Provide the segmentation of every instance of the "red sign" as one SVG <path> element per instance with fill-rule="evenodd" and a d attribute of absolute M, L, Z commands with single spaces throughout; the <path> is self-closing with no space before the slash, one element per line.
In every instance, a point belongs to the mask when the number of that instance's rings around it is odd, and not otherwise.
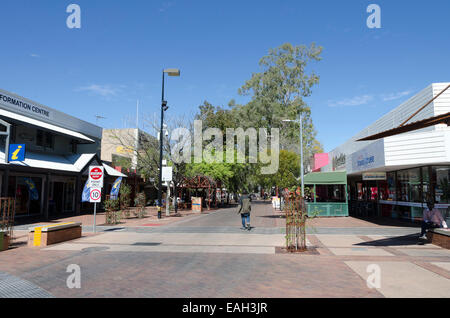
<path fill-rule="evenodd" d="M 97 167 L 93 168 L 90 172 L 90 175 L 91 179 L 96 180 L 98 180 L 102 178 L 103 174 L 103 173 L 102 169 L 101 169 Z"/>

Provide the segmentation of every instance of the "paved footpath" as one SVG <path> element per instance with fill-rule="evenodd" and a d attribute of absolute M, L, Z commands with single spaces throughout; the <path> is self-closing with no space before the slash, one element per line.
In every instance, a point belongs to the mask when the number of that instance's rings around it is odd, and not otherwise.
<path fill-rule="evenodd" d="M 33 248 L 21 247 L 0 253 L 0 272 L 28 283 L 44 295 L 61 297 L 291 297 L 450 297 L 450 251 L 431 245 L 417 245 L 418 229 L 414 227 L 381 226 L 361 220 L 350 218 L 322 219 L 313 220 L 307 236 L 311 253 L 295 255 L 280 253 L 280 249 L 284 244 L 284 220 L 281 213 L 273 210 L 270 204 L 254 202 L 252 214 L 252 232 L 240 230 L 240 218 L 235 208 L 221 209 L 205 215 L 190 216 L 162 226 L 108 227 L 99 227 L 100 234 L 87 233 L 91 230 L 87 225 L 84 230 L 88 235 L 80 239 L 44 248 Z M 68 275 L 67 268 L 71 263 L 81 267 L 81 289 L 69 289 L 66 284 Z M 380 270 L 380 288 L 369 288 L 366 281 L 370 274 L 367 270 L 373 268 Z M 4 287 L 0 281 L 0 296 L 8 294 L 8 286 Z"/>

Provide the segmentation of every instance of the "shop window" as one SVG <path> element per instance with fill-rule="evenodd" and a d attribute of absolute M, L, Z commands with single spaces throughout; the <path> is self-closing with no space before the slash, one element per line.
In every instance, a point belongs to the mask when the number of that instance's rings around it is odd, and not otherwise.
<path fill-rule="evenodd" d="M 43 131 L 41 130 L 37 130 L 36 141 L 36 145 L 41 147 L 53 149 L 54 145 L 54 137 L 52 133 Z"/>
<path fill-rule="evenodd" d="M 397 174 L 398 201 L 409 202 L 422 202 L 421 189 L 421 185 L 420 168 L 398 171 Z"/>
<path fill-rule="evenodd" d="M 42 178 L 18 177 L 16 177 L 15 193 L 16 205 L 16 215 L 32 215 L 41 213 L 41 202 Z"/>
<path fill-rule="evenodd" d="M 393 172 L 389 172 L 391 173 L 387 173 L 387 177 L 386 181 L 379 181 L 379 190 L 380 200 L 389 201 L 396 201 L 396 190 L 395 173 Z"/>
<path fill-rule="evenodd" d="M 345 185 L 316 185 L 316 202 L 335 202 L 344 203 L 346 202 L 345 191 Z"/>
<path fill-rule="evenodd" d="M 429 167 L 422 167 L 422 189 L 423 197 L 422 195 L 423 202 L 424 202 L 428 201 L 426 200 L 432 198 L 432 191 L 431 184 Z"/>
<path fill-rule="evenodd" d="M 432 182 L 435 187 L 435 199 L 436 203 L 446 204 L 450 203 L 450 186 L 449 182 L 450 178 L 450 167 L 432 167 Z"/>

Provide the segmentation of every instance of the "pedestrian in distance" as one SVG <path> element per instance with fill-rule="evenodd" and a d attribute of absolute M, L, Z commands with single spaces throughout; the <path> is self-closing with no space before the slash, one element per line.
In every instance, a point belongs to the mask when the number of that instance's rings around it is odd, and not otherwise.
<path fill-rule="evenodd" d="M 429 229 L 434 228 L 443 228 L 447 229 L 448 227 L 440 211 L 436 208 L 435 207 L 434 202 L 431 200 L 427 202 L 427 210 L 426 208 L 423 214 L 422 229 L 420 239 L 427 239 L 426 235 L 426 231 Z"/>
<path fill-rule="evenodd" d="M 251 229 L 250 222 L 251 204 L 251 200 L 247 192 L 245 190 L 241 196 L 240 195 L 239 204 L 240 207 L 237 213 L 241 215 L 242 223 L 242 230 L 246 230 L 250 231 Z"/>

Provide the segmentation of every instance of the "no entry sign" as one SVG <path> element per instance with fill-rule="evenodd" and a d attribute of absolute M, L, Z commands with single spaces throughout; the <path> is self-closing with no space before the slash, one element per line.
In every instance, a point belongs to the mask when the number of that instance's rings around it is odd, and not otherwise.
<path fill-rule="evenodd" d="M 93 188 L 102 188 L 103 186 L 104 172 L 104 168 L 101 166 L 90 166 L 89 169 L 89 173 L 90 187 Z"/>
<path fill-rule="evenodd" d="M 90 203 L 100 203 L 101 201 L 101 188 L 90 188 Z"/>

